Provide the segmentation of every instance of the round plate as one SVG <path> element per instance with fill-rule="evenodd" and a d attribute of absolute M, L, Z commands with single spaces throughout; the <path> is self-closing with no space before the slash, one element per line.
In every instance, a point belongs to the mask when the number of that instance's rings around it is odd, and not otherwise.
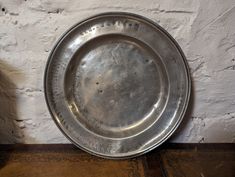
<path fill-rule="evenodd" d="M 183 54 L 180 48 L 170 35 L 157 24 L 143 17 L 133 14 L 132 13 L 106 13 L 91 17 L 77 24 L 71 28 L 62 36 L 53 49 L 49 57 L 45 73 L 45 94 L 47 103 L 50 111 L 56 123 L 61 130 L 74 144 L 90 153 L 103 157 L 114 158 L 123 158 L 136 156 L 144 153 L 156 147 L 166 140 L 173 132 L 181 121 L 186 109 L 188 103 L 190 92 L 190 79 L 187 65 Z"/>

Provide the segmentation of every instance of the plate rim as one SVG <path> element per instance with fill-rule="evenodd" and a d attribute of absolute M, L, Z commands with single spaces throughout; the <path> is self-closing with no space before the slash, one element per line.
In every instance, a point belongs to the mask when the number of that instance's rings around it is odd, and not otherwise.
<path fill-rule="evenodd" d="M 190 75 L 190 69 L 187 60 L 183 51 L 180 46 L 174 38 L 162 27 L 157 23 L 150 19 L 144 16 L 134 13 L 130 12 L 114 11 L 109 11 L 111 12 L 98 13 L 94 15 L 89 16 L 71 26 L 60 35 L 59 38 L 55 41 L 47 58 L 46 66 L 45 66 L 43 79 L 44 91 L 44 95 L 47 107 L 51 116 L 51 117 L 62 134 L 74 145 L 84 151 L 91 154 L 102 158 L 111 159 L 126 159 L 136 157 L 145 154 L 150 151 L 156 148 L 162 144 L 168 139 L 169 139 L 179 126 L 183 119 L 185 115 L 188 108 L 189 103 L 192 90 L 192 81 Z M 70 135 L 66 134 L 62 128 L 62 126 L 57 119 L 53 110 L 49 105 L 49 99 L 47 95 L 47 87 L 48 87 L 46 83 L 47 81 L 49 68 L 51 60 L 51 58 L 55 51 L 58 46 L 63 40 L 66 35 L 76 27 L 89 20 L 93 19 L 97 17 L 105 16 L 109 16 L 107 15 L 119 15 L 128 16 L 140 19 L 145 21 L 151 24 L 157 28 L 165 35 L 166 35 L 173 44 L 177 49 L 182 58 L 182 60 L 184 64 L 187 77 L 187 81 L 186 86 L 187 87 L 186 98 L 181 113 L 176 122 L 168 133 L 157 143 L 137 153 L 136 154 L 134 150 L 133 153 L 128 155 L 127 153 L 126 153 L 122 155 L 118 154 L 119 155 L 113 155 L 96 152 L 93 151 L 86 148 L 82 146 L 74 140 L 73 139 Z"/>

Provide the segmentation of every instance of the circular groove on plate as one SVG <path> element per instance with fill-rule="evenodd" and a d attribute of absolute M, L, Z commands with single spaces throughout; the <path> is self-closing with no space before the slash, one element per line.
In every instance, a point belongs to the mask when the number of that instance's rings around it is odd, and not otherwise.
<path fill-rule="evenodd" d="M 117 13 L 107 13 L 94 16 L 77 24 L 67 31 L 59 40 L 50 54 L 45 72 L 45 94 L 48 107 L 56 123 L 63 133 L 77 146 L 93 154 L 104 157 L 111 158 L 124 158 L 136 156 L 145 153 L 159 145 L 169 137 L 180 123 L 185 112 L 188 103 L 190 92 L 190 79 L 187 65 L 183 53 L 172 37 L 164 30 L 159 26 L 146 18 L 132 14 L 115 12 Z"/>

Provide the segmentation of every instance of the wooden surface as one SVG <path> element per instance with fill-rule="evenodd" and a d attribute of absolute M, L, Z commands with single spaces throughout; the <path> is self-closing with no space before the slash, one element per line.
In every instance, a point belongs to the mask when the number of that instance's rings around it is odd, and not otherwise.
<path fill-rule="evenodd" d="M 0 145 L 0 177 L 73 177 L 145 177 L 235 177 L 235 144 L 166 144 L 151 152 L 137 158 L 125 160 L 110 160 L 104 159 L 90 155 L 78 149 L 72 145 L 69 144 L 65 145 Z"/>
<path fill-rule="evenodd" d="M 172 149 L 166 150 L 161 153 L 162 161 L 163 161 L 164 171 L 167 177 L 235 177 L 235 149 L 234 145 L 228 146 L 215 145 L 211 146 L 203 146 L 197 145 L 200 147 L 189 148 L 179 149 L 181 148 L 176 149 Z"/>

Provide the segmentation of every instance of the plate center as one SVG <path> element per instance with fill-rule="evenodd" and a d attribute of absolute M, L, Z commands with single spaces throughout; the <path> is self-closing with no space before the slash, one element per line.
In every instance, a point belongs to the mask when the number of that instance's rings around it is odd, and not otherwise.
<path fill-rule="evenodd" d="M 66 84 L 69 89 L 65 88 L 68 97 L 69 103 L 77 120 L 93 132 L 103 136 L 114 138 L 120 138 L 130 136 L 145 129 L 153 123 L 159 116 L 167 100 L 161 96 L 166 94 L 165 88 L 167 88 L 167 79 L 161 62 L 157 55 L 148 47 L 141 42 L 133 38 L 119 35 L 112 35 L 96 38 L 86 44 L 75 54 L 68 67 L 66 78 Z"/>

